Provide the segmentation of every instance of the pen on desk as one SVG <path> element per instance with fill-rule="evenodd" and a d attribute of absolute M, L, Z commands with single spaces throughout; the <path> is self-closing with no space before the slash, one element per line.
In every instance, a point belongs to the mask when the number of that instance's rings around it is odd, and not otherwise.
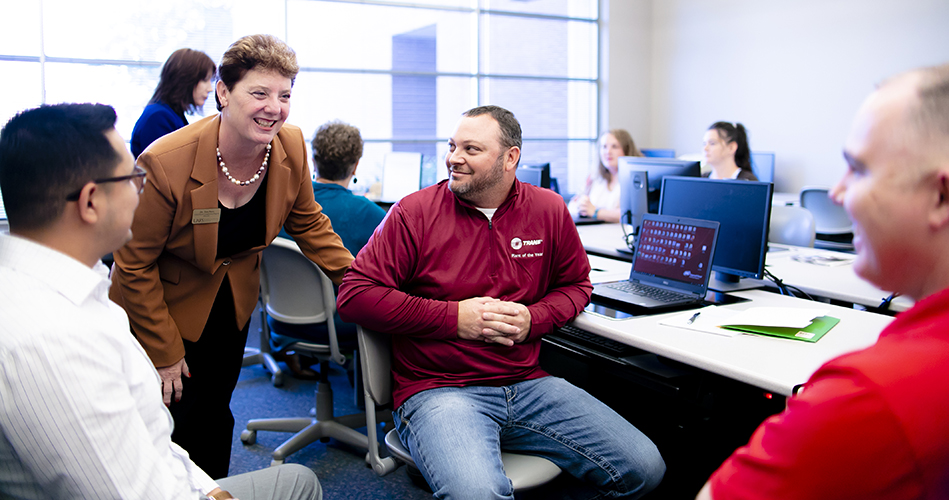
<path fill-rule="evenodd" d="M 691 316 L 687 322 L 687 324 L 693 324 L 694 321 L 698 318 L 701 313 L 700 312 L 696 312 L 695 314 Z"/>

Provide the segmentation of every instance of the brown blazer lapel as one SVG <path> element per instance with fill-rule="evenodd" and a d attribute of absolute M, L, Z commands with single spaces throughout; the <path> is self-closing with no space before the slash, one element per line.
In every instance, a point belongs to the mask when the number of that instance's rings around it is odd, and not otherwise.
<path fill-rule="evenodd" d="M 219 114 L 215 119 L 211 120 L 199 136 L 194 165 L 191 176 L 200 186 L 190 192 L 193 209 L 218 209 L 218 192 L 216 152 L 220 119 Z M 218 224 L 198 224 L 193 226 L 194 244 L 194 253 L 197 267 L 212 274 L 216 267 L 215 262 L 217 251 Z"/>
<path fill-rule="evenodd" d="M 288 163 L 288 155 L 279 135 L 274 138 L 269 168 L 266 201 L 266 239 L 265 244 L 269 244 L 278 234 L 286 218 L 286 207 L 288 196 L 295 198 L 296 190 L 291 189 L 291 173 L 291 167 Z"/>

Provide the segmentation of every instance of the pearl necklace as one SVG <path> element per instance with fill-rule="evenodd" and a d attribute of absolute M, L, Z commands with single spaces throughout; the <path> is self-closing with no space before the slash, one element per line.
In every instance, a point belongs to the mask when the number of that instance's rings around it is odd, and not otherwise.
<path fill-rule="evenodd" d="M 221 169 L 227 179 L 234 184 L 243 187 L 252 184 L 258 180 L 265 170 L 269 162 L 271 148 L 271 144 L 267 144 L 265 157 L 260 167 L 253 177 L 246 181 L 242 181 L 235 178 L 230 174 L 222 158 L 221 153 L 219 148 L 216 148 L 217 158 Z"/>

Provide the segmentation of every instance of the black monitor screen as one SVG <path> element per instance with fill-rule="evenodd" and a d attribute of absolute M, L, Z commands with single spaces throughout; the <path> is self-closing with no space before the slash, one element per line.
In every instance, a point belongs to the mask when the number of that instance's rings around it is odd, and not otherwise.
<path fill-rule="evenodd" d="M 648 183 L 647 172 L 643 171 L 633 170 L 626 164 L 620 161 L 618 170 L 620 193 L 620 222 L 634 226 L 633 233 L 638 234 L 637 229 L 644 214 L 649 213 L 647 189 Z"/>
<path fill-rule="evenodd" d="M 619 169 L 626 168 L 633 171 L 643 171 L 647 173 L 648 185 L 649 213 L 657 213 L 662 185 L 662 179 L 666 176 L 680 176 L 699 177 L 701 172 L 699 161 L 649 157 L 624 157 L 619 158 Z"/>
<path fill-rule="evenodd" d="M 720 231 L 712 269 L 719 273 L 719 279 L 725 278 L 730 281 L 737 281 L 739 277 L 763 278 L 764 267 L 770 219 L 773 183 L 727 180 L 713 180 L 702 178 L 666 177 L 663 183 L 659 212 L 664 215 L 670 215 L 716 221 L 720 222 Z"/>
<path fill-rule="evenodd" d="M 545 188 L 551 188 L 550 165 L 549 163 L 534 166 L 528 165 L 520 165 L 516 171 L 516 176 L 519 181 Z"/>

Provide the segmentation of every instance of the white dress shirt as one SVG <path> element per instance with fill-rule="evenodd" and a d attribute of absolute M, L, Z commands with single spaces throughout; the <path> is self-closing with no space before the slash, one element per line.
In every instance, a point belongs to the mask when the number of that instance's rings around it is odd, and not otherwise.
<path fill-rule="evenodd" d="M 171 441 L 172 416 L 162 403 L 160 377 L 131 332 L 125 312 L 108 299 L 108 269 L 99 262 L 94 270 L 66 255 L 23 238 L 0 233 L 0 432 L 0 497 L 39 498 L 130 499 L 198 498 L 218 485 L 190 460 L 187 453 Z"/>

